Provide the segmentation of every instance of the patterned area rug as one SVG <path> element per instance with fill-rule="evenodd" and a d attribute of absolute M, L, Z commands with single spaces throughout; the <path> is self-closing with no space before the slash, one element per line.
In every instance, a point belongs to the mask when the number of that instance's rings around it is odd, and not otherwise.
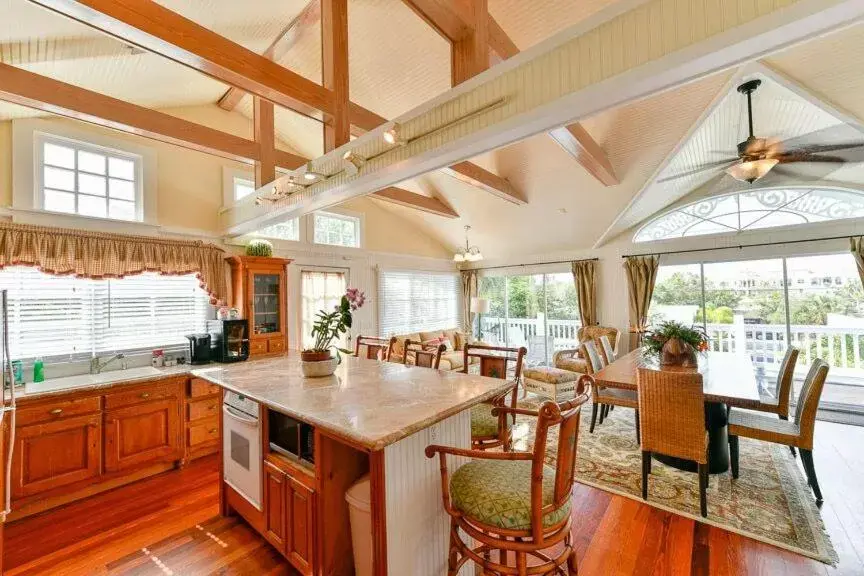
<path fill-rule="evenodd" d="M 804 476 L 787 447 L 740 438 L 739 479 L 733 480 L 730 472 L 711 476 L 707 497 L 708 503 L 708 521 L 699 516 L 699 494 L 696 474 L 677 470 L 654 460 L 650 477 L 648 504 L 763 541 L 833 565 L 837 562 L 837 555 L 824 528 L 820 514 Z M 576 478 L 581 483 L 641 501 L 641 453 L 636 441 L 633 411 L 619 407 L 610 412 L 610 416 L 590 434 L 590 405 L 586 405 L 581 420 Z M 534 438 L 535 419 L 528 417 L 519 417 L 515 431 L 516 449 L 529 449 Z M 547 446 L 547 462 L 554 465 L 556 455 L 557 429 L 551 432 Z M 536 408 L 542 399 L 531 395 L 519 403 L 524 408 Z"/>

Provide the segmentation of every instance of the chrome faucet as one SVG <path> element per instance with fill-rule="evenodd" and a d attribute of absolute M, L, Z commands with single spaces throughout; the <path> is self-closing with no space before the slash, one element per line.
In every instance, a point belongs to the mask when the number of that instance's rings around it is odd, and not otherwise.
<path fill-rule="evenodd" d="M 121 368 L 126 369 L 125 354 L 119 353 L 102 362 L 99 357 L 95 357 L 90 360 L 90 374 L 100 374 L 107 365 L 116 360 L 123 360 Z"/>

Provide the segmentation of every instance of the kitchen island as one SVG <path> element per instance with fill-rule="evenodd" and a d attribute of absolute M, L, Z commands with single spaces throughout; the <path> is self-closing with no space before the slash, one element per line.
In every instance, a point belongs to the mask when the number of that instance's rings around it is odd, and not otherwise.
<path fill-rule="evenodd" d="M 361 477 L 369 474 L 371 495 L 373 574 L 379 575 L 438 575 L 445 573 L 449 539 L 449 520 L 442 506 L 438 461 L 425 459 L 424 447 L 435 442 L 470 449 L 470 407 L 510 390 L 512 383 L 502 380 L 347 357 L 331 377 L 310 379 L 302 378 L 298 352 L 290 352 L 278 357 L 196 370 L 192 374 L 259 404 L 262 498 L 256 508 L 233 487 L 223 481 L 223 513 L 237 512 L 270 541 L 304 574 L 352 574 L 350 530 L 344 492 Z M 271 449 L 270 427 L 282 417 L 287 416 L 314 433 L 314 452 L 307 459 L 287 457 L 280 451 Z M 226 436 L 225 455 L 236 450 Z"/>

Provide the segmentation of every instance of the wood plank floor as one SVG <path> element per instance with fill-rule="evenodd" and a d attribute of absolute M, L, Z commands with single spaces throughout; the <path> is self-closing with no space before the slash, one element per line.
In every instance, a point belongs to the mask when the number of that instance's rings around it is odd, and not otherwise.
<path fill-rule="evenodd" d="M 98 574 L 137 575 L 234 575 L 295 574 L 281 562 L 276 552 L 240 520 L 217 518 L 218 461 L 213 457 L 196 461 L 182 471 L 173 471 L 6 527 L 6 573 L 12 575 L 61 574 L 65 576 Z M 774 575 L 863 575 L 864 565 L 864 429 L 820 422 L 817 429 L 816 464 L 826 501 L 822 513 L 841 561 L 835 569 L 787 551 L 579 484 L 574 491 L 574 540 L 579 554 L 581 575 Z"/>

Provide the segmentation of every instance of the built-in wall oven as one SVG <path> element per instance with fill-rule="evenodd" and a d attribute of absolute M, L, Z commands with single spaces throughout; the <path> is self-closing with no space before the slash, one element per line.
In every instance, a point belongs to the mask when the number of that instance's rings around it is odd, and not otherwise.
<path fill-rule="evenodd" d="M 261 510 L 261 463 L 262 459 L 261 440 L 261 433 L 258 403 L 237 393 L 225 390 L 223 401 L 223 470 L 225 482 L 259 510 Z"/>

